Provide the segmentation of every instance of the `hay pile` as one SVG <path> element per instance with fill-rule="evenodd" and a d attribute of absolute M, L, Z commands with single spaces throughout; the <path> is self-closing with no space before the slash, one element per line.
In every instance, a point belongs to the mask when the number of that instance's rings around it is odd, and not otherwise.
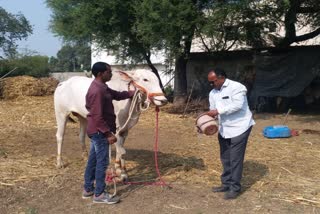
<path fill-rule="evenodd" d="M 43 78 L 36 78 L 29 76 L 20 76 L 16 77 L 12 77 L 6 78 L 1 81 L 0 82 L 0 98 L 8 100 L 23 96 L 42 96 L 49 95 L 53 94 L 55 89 L 59 82 L 55 79 L 51 77 Z"/>

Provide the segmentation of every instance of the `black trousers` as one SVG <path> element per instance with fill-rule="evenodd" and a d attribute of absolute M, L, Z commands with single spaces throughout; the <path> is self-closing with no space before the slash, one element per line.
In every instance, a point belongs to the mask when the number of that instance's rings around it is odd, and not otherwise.
<path fill-rule="evenodd" d="M 247 131 L 240 135 L 233 138 L 223 138 L 219 133 L 218 138 L 220 146 L 220 157 L 222 164 L 223 168 L 223 172 L 221 176 L 221 181 L 223 186 L 227 186 L 231 189 L 229 190 L 238 192 L 241 190 L 241 186 L 240 182 L 242 177 L 243 164 L 247 142 L 252 128 L 252 125 Z"/>

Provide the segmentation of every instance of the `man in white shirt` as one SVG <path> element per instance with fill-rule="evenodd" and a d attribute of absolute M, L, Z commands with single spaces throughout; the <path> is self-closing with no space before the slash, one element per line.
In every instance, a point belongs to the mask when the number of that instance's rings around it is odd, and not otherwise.
<path fill-rule="evenodd" d="M 218 139 L 220 147 L 220 157 L 223 168 L 223 172 L 221 176 L 221 186 L 212 188 L 212 192 L 225 192 L 224 199 L 234 199 L 240 194 L 241 188 L 240 182 L 242 177 L 243 165 L 246 147 L 249 135 L 251 131 L 252 127 L 255 123 L 252 117 L 252 114 L 248 106 L 246 94 L 247 90 L 245 86 L 238 82 L 227 79 L 225 72 L 221 69 L 216 69 L 209 72 L 208 79 L 213 88 L 209 95 L 210 110 L 206 114 L 213 117 L 218 117 L 219 123 L 219 130 Z"/>

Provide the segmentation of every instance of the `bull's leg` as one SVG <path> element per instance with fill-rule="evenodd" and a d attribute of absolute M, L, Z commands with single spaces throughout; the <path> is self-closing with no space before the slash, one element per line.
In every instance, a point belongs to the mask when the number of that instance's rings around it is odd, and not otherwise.
<path fill-rule="evenodd" d="M 128 131 L 121 133 L 121 135 L 117 135 L 117 141 L 115 145 L 116 147 L 116 155 L 115 168 L 118 176 L 120 176 L 121 181 L 127 180 L 128 177 L 126 172 L 125 161 L 123 157 L 123 154 L 124 156 L 126 152 L 123 146 L 126 138 L 128 134 Z"/>
<path fill-rule="evenodd" d="M 64 166 L 61 154 L 62 150 L 62 146 L 65 130 L 67 119 L 68 115 L 67 114 L 59 113 L 56 112 L 57 130 L 56 134 L 57 144 L 57 168 L 63 168 Z"/>
<path fill-rule="evenodd" d="M 86 133 L 87 124 L 87 120 L 84 118 L 80 116 L 78 116 L 78 118 L 80 122 L 80 130 L 79 137 L 82 148 L 82 156 L 84 160 L 87 160 L 88 156 L 88 154 L 85 143 Z"/>

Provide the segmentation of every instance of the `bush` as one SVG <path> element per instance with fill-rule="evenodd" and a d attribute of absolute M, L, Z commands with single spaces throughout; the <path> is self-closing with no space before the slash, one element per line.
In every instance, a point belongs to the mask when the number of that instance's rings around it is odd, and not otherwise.
<path fill-rule="evenodd" d="M 16 67 L 18 68 L 8 76 L 17 76 L 26 75 L 36 77 L 44 77 L 49 76 L 50 69 L 49 68 L 48 59 L 50 59 L 46 56 L 36 55 L 32 56 L 24 56 L 14 59 L 5 59 L 0 61 L 0 77 L 2 77 L 3 76 Z"/>
<path fill-rule="evenodd" d="M 173 88 L 169 85 L 168 86 L 164 88 L 164 92 L 166 97 L 168 100 L 168 101 L 172 103 L 173 101 L 174 96 L 174 92 Z"/>

